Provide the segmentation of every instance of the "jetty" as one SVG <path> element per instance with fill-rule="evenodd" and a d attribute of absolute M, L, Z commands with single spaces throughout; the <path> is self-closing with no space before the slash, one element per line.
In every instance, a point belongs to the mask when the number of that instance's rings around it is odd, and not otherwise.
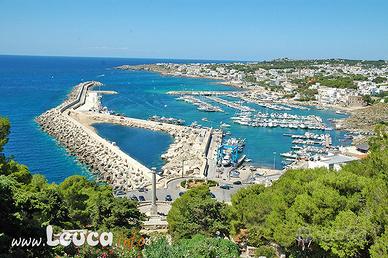
<path fill-rule="evenodd" d="M 211 100 L 229 107 L 242 111 L 254 111 L 254 109 L 247 106 L 244 106 L 240 104 L 233 102 L 222 99 L 218 97 L 211 96 L 207 96 L 205 97 Z"/>
<path fill-rule="evenodd" d="M 170 95 L 190 95 L 209 96 L 214 96 L 231 95 L 238 94 L 241 92 L 239 91 L 170 91 L 166 93 Z"/>
<path fill-rule="evenodd" d="M 202 176 L 208 168 L 207 154 L 212 143 L 212 130 L 208 128 L 194 128 L 180 125 L 130 118 L 115 114 L 101 107 L 99 94 L 90 89 L 103 84 L 95 81 L 90 81 L 76 85 L 63 103 L 39 116 L 36 120 L 43 130 L 52 136 L 82 163 L 88 166 L 98 179 L 106 182 L 112 186 L 114 190 L 128 191 L 141 188 L 150 185 L 152 176 L 151 170 L 136 160 L 120 150 L 118 146 L 104 139 L 98 135 L 92 125 L 96 123 L 112 123 L 127 126 L 167 132 L 174 138 L 174 142 L 162 156 L 166 162 L 158 178 L 159 181 L 167 180 L 181 175 Z"/>
<path fill-rule="evenodd" d="M 181 100 L 192 104 L 196 106 L 199 111 L 212 112 L 224 112 L 220 107 L 212 105 L 206 102 L 194 97 L 189 95 L 187 95 L 177 98 L 177 100 Z"/>

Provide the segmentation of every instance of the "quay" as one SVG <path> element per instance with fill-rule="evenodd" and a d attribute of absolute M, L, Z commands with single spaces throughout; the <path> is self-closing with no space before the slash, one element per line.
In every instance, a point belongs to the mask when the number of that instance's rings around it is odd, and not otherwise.
<path fill-rule="evenodd" d="M 206 102 L 192 96 L 188 95 L 184 95 L 184 96 L 177 98 L 177 100 L 182 100 L 188 103 L 190 103 L 198 107 L 197 109 L 201 111 L 210 112 L 224 112 L 220 107 L 212 105 Z"/>
<path fill-rule="evenodd" d="M 239 91 L 170 91 L 166 93 L 170 95 L 191 95 L 210 96 L 216 96 L 220 95 L 220 96 L 224 95 L 237 94 L 241 92 Z"/>
<path fill-rule="evenodd" d="M 207 96 L 205 97 L 211 100 L 229 107 L 240 110 L 241 111 L 254 111 L 254 109 L 247 106 L 245 106 L 229 101 L 222 99 L 218 97 L 211 96 Z"/>
<path fill-rule="evenodd" d="M 96 123 L 112 123 L 127 126 L 167 132 L 174 138 L 174 142 L 162 156 L 166 162 L 161 171 L 161 177 L 157 176 L 160 184 L 171 178 L 189 175 L 190 176 L 202 177 L 206 174 L 209 167 L 208 149 L 213 147 L 218 137 L 212 137 L 213 130 L 206 128 L 195 128 L 184 126 L 112 115 L 109 111 L 101 110 L 100 96 L 89 89 L 102 84 L 98 82 L 93 81 L 78 84 L 70 93 L 67 99 L 57 107 L 49 110 L 35 119 L 43 130 L 52 136 L 82 163 L 86 164 L 96 175 L 98 179 L 105 181 L 112 186 L 114 190 L 128 191 L 145 187 L 151 185 L 152 171 L 148 168 L 122 151 L 116 146 L 98 135 L 92 125 Z"/>

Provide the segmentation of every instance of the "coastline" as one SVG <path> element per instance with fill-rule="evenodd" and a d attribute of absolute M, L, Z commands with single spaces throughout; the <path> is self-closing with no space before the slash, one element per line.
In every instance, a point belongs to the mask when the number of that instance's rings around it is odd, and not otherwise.
<path fill-rule="evenodd" d="M 116 146 L 99 136 L 92 124 L 97 123 L 109 123 L 152 130 L 164 131 L 172 136 L 174 140 L 162 157 L 166 161 L 162 168 L 163 176 L 158 178 L 159 183 L 163 184 L 166 180 L 184 175 L 188 175 L 201 178 L 208 166 L 208 158 L 206 154 L 213 141 L 212 135 L 218 133 L 208 128 L 200 129 L 189 127 L 156 122 L 96 112 L 100 105 L 99 98 L 96 92 L 89 90 L 100 83 L 96 82 L 86 82 L 75 86 L 64 103 L 44 113 L 36 119 L 41 128 L 59 141 L 71 154 L 75 155 L 80 162 L 85 164 L 101 179 L 112 185 L 115 190 L 129 190 L 144 187 L 150 185 L 150 169 L 123 152 Z M 181 167 L 184 160 L 185 166 Z"/>
<path fill-rule="evenodd" d="M 254 89 L 251 88 L 242 82 L 228 81 L 223 78 L 216 77 L 203 75 L 198 75 L 188 74 L 180 72 L 174 70 L 170 70 L 164 69 L 160 66 L 156 64 L 149 64 L 145 65 L 123 65 L 115 67 L 113 69 L 124 70 L 141 70 L 158 73 L 162 75 L 169 76 L 179 77 L 196 78 L 201 78 L 214 80 L 218 80 L 215 84 L 219 84 L 233 87 L 244 93 L 274 93 L 267 90 L 263 87 L 259 86 Z M 332 110 L 336 112 L 340 112 L 349 116 L 348 118 L 339 119 L 333 120 L 334 124 L 337 129 L 350 132 L 359 131 L 357 127 L 353 128 L 347 127 L 342 126 L 343 123 L 346 123 L 347 119 L 355 117 L 358 112 L 368 108 L 368 106 L 354 107 L 348 107 L 337 105 L 322 105 L 314 101 L 307 101 L 307 102 L 288 99 L 286 100 L 284 99 L 278 103 L 281 104 L 289 104 L 306 107 L 314 107 L 318 109 L 325 109 Z M 192 94 L 196 91 L 187 92 L 188 94 Z M 178 93 L 173 92 L 169 92 L 169 94 L 176 94 Z M 250 102 L 256 103 L 256 101 L 250 100 Z M 180 92 L 178 95 L 183 95 Z"/>

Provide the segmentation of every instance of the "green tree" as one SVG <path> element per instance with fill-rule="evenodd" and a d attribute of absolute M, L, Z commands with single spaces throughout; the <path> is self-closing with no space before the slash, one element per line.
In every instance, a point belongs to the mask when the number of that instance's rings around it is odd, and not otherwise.
<path fill-rule="evenodd" d="M 388 258 L 388 230 L 386 230 L 384 234 L 377 238 L 375 242 L 370 248 L 370 254 L 372 258 Z"/>
<path fill-rule="evenodd" d="M 8 119 L 0 117 L 0 154 L 3 150 L 3 146 L 8 142 L 8 137 L 10 130 L 10 124 Z"/>
<path fill-rule="evenodd" d="M 203 234 L 209 236 L 228 236 L 228 224 L 225 204 L 219 202 L 212 198 L 208 187 L 204 186 L 200 186 L 189 190 L 182 196 L 174 201 L 171 209 L 168 214 L 167 219 L 169 226 L 169 231 L 174 239 L 189 238 L 196 234 Z"/>
<path fill-rule="evenodd" d="M 320 244 L 324 250 L 329 250 L 339 257 L 354 257 L 367 247 L 370 236 L 373 231 L 373 225 L 367 217 L 362 215 L 358 216 L 350 210 L 339 213 L 334 221 L 329 225 L 321 230 L 321 231 L 318 235 L 320 238 Z"/>
<path fill-rule="evenodd" d="M 275 258 L 276 256 L 276 251 L 274 247 L 270 246 L 260 246 L 256 249 L 255 254 L 256 257 L 265 256 L 267 258 Z"/>
<path fill-rule="evenodd" d="M 229 215 L 232 234 L 254 246 L 268 246 L 277 243 L 283 251 L 291 257 L 349 257 L 368 256 L 368 250 L 370 246 L 374 246 L 374 252 L 379 253 L 385 252 L 381 244 L 384 238 L 384 231 L 388 224 L 388 140 L 386 127 L 381 125 L 376 128 L 375 136 L 370 139 L 370 148 L 371 152 L 367 158 L 347 164 L 340 172 L 324 169 L 307 169 L 289 170 L 269 188 L 258 186 L 253 186 L 240 190 L 233 196 Z M 248 234 L 243 236 L 244 231 Z"/>
<path fill-rule="evenodd" d="M 97 231 L 109 229 L 114 232 L 120 232 L 128 236 L 132 231 L 139 230 L 143 216 L 137 209 L 136 203 L 127 199 L 114 198 L 112 188 L 108 186 L 100 186 L 93 182 L 88 181 L 84 176 L 71 176 L 59 185 L 48 183 L 43 175 L 31 175 L 27 167 L 18 163 L 0 152 L 0 257 L 52 257 L 56 255 L 64 256 L 68 251 L 70 256 L 75 254 L 78 249 L 73 246 L 66 248 L 49 248 L 42 245 L 38 247 L 11 247 L 11 242 L 13 238 L 25 237 L 45 240 L 46 232 L 45 226 L 52 225 L 57 232 L 65 228 L 83 228 Z M 7 119 L 0 119 L 0 144 L 6 144 L 10 127 Z M 127 251 L 117 249 L 116 251 L 129 257 Z M 91 257 L 89 252 L 85 249 L 85 257 Z M 91 248 L 95 251 L 100 247 Z M 103 254 L 102 250 L 98 250 L 98 253 Z"/>

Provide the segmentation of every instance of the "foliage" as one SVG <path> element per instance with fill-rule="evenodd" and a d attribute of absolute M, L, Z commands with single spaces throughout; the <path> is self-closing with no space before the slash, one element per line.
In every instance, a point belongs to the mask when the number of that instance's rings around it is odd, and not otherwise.
<path fill-rule="evenodd" d="M 315 95 L 319 93 L 318 92 L 316 89 L 310 89 L 307 87 L 298 87 L 297 92 L 301 93 L 300 94 L 300 101 L 306 101 L 315 100 Z"/>
<path fill-rule="evenodd" d="M 255 252 L 255 256 L 257 257 L 264 256 L 267 258 L 275 258 L 276 256 L 276 251 L 274 247 L 268 246 L 263 245 L 263 246 L 258 247 Z"/>
<path fill-rule="evenodd" d="M 146 258 L 156 258 L 163 257 L 167 258 L 184 257 L 195 257 L 202 258 L 219 257 L 239 257 L 239 249 L 237 245 L 230 241 L 225 239 L 219 238 L 212 238 L 206 237 L 202 235 L 196 235 L 189 239 L 182 239 L 170 245 L 168 241 L 165 237 L 160 237 L 151 242 L 151 244 L 146 247 L 143 252 Z"/>
<path fill-rule="evenodd" d="M 370 249 L 370 253 L 372 258 L 384 258 L 388 257 L 388 229 L 386 229 L 384 234 L 377 238 L 375 242 L 371 247 Z"/>
<path fill-rule="evenodd" d="M 358 87 L 354 84 L 353 80 L 355 80 L 351 77 L 344 77 L 336 76 L 338 77 L 332 76 L 318 76 L 316 80 L 322 85 L 329 87 L 336 88 L 348 88 L 355 89 Z"/>
<path fill-rule="evenodd" d="M 222 237 L 228 235 L 228 230 L 226 209 L 226 205 L 212 198 L 208 187 L 204 186 L 200 186 L 189 190 L 179 198 L 174 201 L 171 209 L 168 214 L 167 219 L 169 226 L 169 231 L 173 238 L 175 240 L 183 238 L 189 238 L 196 234 L 203 234 L 207 236 L 217 236 L 217 234 Z"/>
<path fill-rule="evenodd" d="M 316 83 L 320 83 L 323 86 L 325 86 L 333 88 L 344 88 L 357 89 L 357 87 L 354 83 L 355 80 L 362 80 L 367 79 L 360 76 L 355 75 L 349 76 L 329 76 L 317 75 L 319 76 L 311 77 L 307 77 L 303 79 L 295 79 L 290 82 L 297 84 L 300 87 L 305 88 L 311 85 Z"/>
<path fill-rule="evenodd" d="M 370 254 L 383 254 L 387 251 L 382 244 L 386 236 L 384 232 L 388 225 L 388 143 L 387 128 L 381 125 L 376 128 L 376 136 L 371 138 L 370 143 L 371 154 L 365 159 L 348 164 L 339 172 L 322 168 L 318 169 L 294 170 L 287 171 L 272 187 L 266 188 L 254 185 L 246 189 L 242 189 L 233 196 L 229 215 L 232 235 L 237 235 L 243 231 L 248 230 L 247 243 L 256 246 L 261 246 L 276 243 L 291 257 L 350 257 L 367 256 L 370 248 Z"/>
<path fill-rule="evenodd" d="M 7 143 L 8 139 L 8 135 L 10 131 L 10 124 L 8 119 L 0 117 L 0 152 L 2 152 L 3 148 L 3 146 Z"/>
<path fill-rule="evenodd" d="M 368 77 L 365 76 L 360 74 L 353 74 L 352 77 L 353 80 L 356 81 L 364 81 L 368 80 Z"/>
<path fill-rule="evenodd" d="M 87 181 L 83 176 L 73 176 L 68 178 L 60 184 L 49 184 L 43 175 L 31 175 L 27 167 L 16 162 L 0 153 L 0 257 L 11 257 L 50 257 L 56 255 L 64 255 L 66 251 L 62 248 L 26 247 L 17 247 L 11 248 L 11 238 L 28 237 L 46 240 L 45 226 L 53 225 L 55 233 L 62 229 L 87 229 L 95 231 L 116 230 L 123 230 L 129 234 L 132 229 L 139 228 L 143 217 L 137 209 L 136 203 L 128 199 L 115 198 L 110 187 L 97 185 L 96 183 Z M 0 143 L 5 145 L 9 132 L 9 122 L 5 119 L 0 119 Z"/>
<path fill-rule="evenodd" d="M 372 80 L 372 81 L 379 84 L 379 83 L 383 83 L 387 81 L 387 79 L 388 78 L 379 76 L 375 78 Z"/>
<path fill-rule="evenodd" d="M 368 105 L 372 105 L 374 102 L 374 101 L 370 95 L 363 95 L 362 97 L 364 102 Z"/>
<path fill-rule="evenodd" d="M 248 75 L 250 74 L 246 75 L 244 79 L 246 82 L 255 83 L 256 83 L 256 77 L 252 75 Z"/>
<path fill-rule="evenodd" d="M 186 185 L 189 189 L 191 185 L 194 185 L 195 187 L 201 185 L 207 185 L 209 187 L 213 187 L 218 185 L 218 183 L 217 182 L 213 180 L 209 180 L 205 181 L 204 179 L 186 179 L 188 180 L 184 180 L 180 183 L 181 187 L 186 188 Z"/>

